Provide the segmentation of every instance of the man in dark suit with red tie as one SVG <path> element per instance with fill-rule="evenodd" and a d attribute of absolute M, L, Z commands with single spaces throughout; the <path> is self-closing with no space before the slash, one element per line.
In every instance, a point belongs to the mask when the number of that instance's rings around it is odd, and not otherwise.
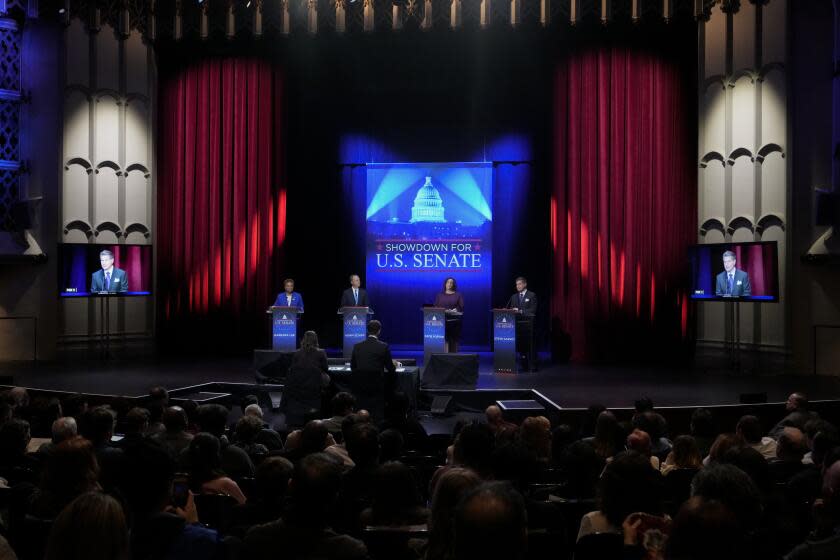
<path fill-rule="evenodd" d="M 357 343 L 353 348 L 351 359 L 351 368 L 352 372 L 350 380 L 351 393 L 357 398 L 357 409 L 365 409 L 369 411 L 374 421 L 378 423 L 384 419 L 385 401 L 392 394 L 396 384 L 396 363 L 392 358 L 389 345 L 379 339 L 381 331 L 381 322 L 372 319 L 367 326 L 367 340 Z"/>

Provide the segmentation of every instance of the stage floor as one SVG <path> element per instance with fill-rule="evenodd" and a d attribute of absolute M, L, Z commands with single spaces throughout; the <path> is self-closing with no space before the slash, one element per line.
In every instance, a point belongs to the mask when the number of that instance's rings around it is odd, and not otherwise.
<path fill-rule="evenodd" d="M 750 373 L 732 373 L 725 359 L 705 357 L 686 367 L 598 366 L 573 364 L 543 365 L 538 372 L 513 375 L 492 374 L 492 355 L 483 352 L 480 356 L 481 364 L 477 389 L 524 388 L 535 389 L 563 408 L 584 408 L 595 401 L 611 408 L 632 407 L 634 399 L 648 395 L 658 407 L 738 404 L 741 393 L 767 393 L 768 402 L 783 402 L 791 391 L 805 391 L 811 400 L 840 400 L 840 378 L 816 376 L 761 374 L 755 370 L 770 372 L 781 370 L 764 358 L 764 368 L 750 368 Z M 98 360 L 85 356 L 65 357 L 62 361 L 16 364 L 0 364 L 0 375 L 14 375 L 14 384 L 32 388 L 112 395 L 143 396 L 151 385 L 162 385 L 172 389 L 210 382 L 254 383 L 255 379 L 250 358 L 225 359 L 161 358 L 135 356 L 108 360 Z M 416 357 L 413 353 L 401 352 L 395 357 Z"/>

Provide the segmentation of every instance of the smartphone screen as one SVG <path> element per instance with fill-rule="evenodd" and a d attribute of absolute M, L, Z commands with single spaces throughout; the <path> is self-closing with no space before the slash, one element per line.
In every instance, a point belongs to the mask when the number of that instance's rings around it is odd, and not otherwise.
<path fill-rule="evenodd" d="M 185 508 L 189 497 L 189 486 L 186 480 L 175 480 L 173 487 L 173 496 L 172 500 L 175 507 L 181 508 Z"/>

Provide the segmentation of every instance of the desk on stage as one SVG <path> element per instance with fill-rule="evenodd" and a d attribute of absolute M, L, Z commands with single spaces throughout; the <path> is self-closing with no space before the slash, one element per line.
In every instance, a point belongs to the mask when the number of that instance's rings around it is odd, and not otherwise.
<path fill-rule="evenodd" d="M 410 403 L 410 407 L 415 410 L 417 405 L 417 394 L 419 386 L 420 368 L 415 366 L 406 366 L 397 369 L 396 374 L 396 385 L 395 390 L 406 394 Z M 339 389 L 343 391 L 350 391 L 349 380 L 352 373 L 351 369 L 349 365 L 330 365 L 328 369 L 330 377 Z"/>

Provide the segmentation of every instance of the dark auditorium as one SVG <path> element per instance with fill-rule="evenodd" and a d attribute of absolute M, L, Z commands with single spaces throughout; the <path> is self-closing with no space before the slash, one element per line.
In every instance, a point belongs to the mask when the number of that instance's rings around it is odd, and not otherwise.
<path fill-rule="evenodd" d="M 840 560 L 840 0 L 0 0 L 0 560 Z"/>

